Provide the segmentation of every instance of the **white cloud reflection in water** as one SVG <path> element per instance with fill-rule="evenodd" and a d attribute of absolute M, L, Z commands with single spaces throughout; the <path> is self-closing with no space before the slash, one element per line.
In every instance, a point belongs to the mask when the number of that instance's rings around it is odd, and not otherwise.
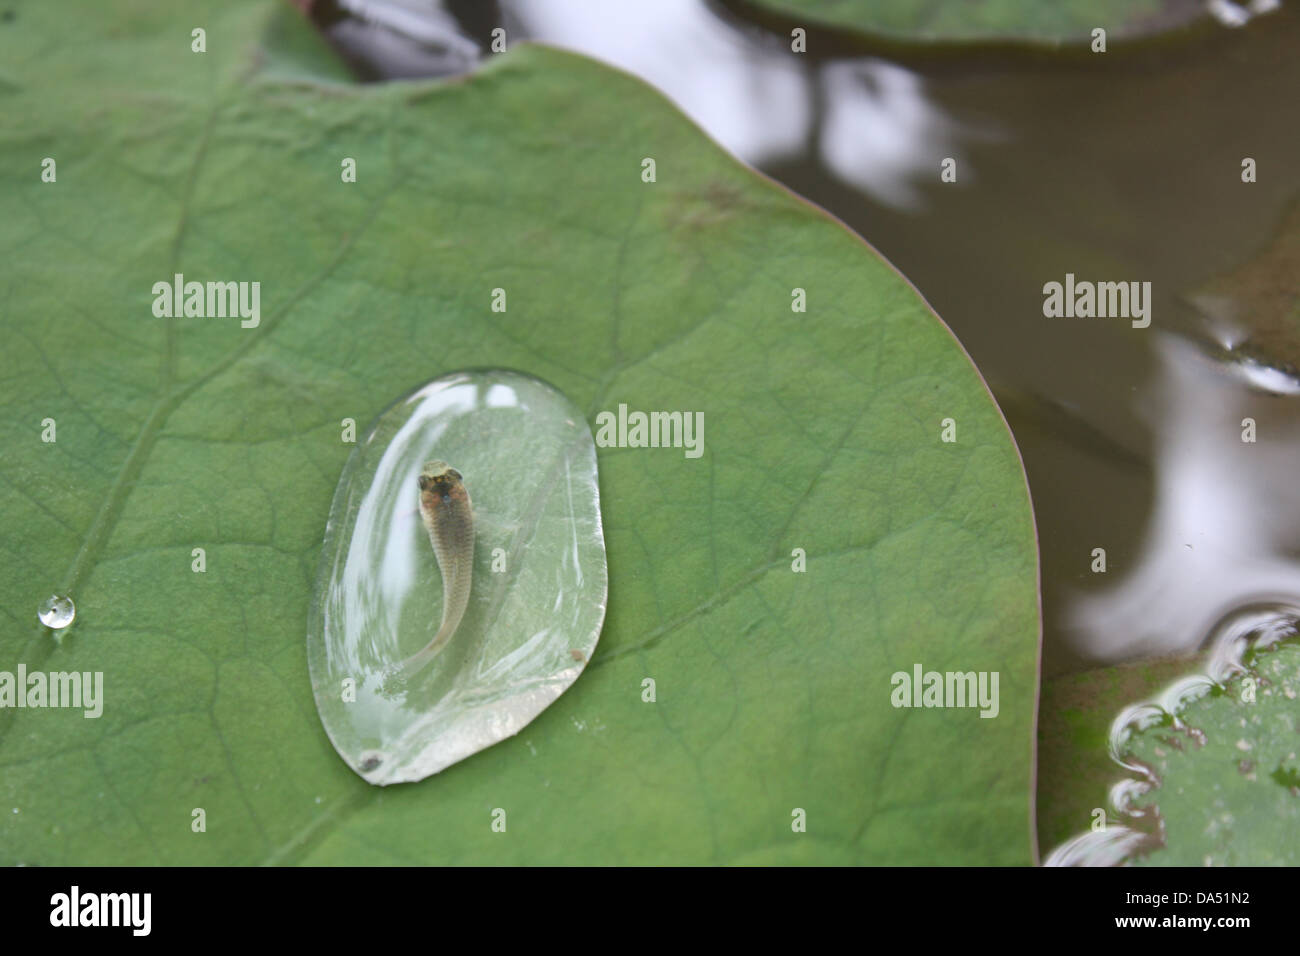
<path fill-rule="evenodd" d="M 1131 570 L 1109 569 L 1121 579 L 1111 588 L 1080 597 L 1071 608 L 1072 637 L 1082 654 L 1109 661 L 1195 650 L 1231 610 L 1250 603 L 1291 602 L 1300 594 L 1300 567 L 1295 558 L 1300 537 L 1299 429 L 1295 428 L 1294 392 L 1284 388 L 1267 391 L 1254 362 L 1215 364 L 1198 347 L 1175 335 L 1161 335 L 1155 346 L 1160 366 L 1148 393 L 1146 411 L 1154 438 L 1154 501 L 1143 544 Z M 1242 441 L 1243 420 L 1255 419 L 1256 442 Z"/>
<path fill-rule="evenodd" d="M 958 155 L 952 140 L 956 126 L 927 99 L 921 79 L 907 69 L 879 59 L 861 58 L 823 63 L 790 54 L 789 47 L 764 36 L 740 32 L 708 10 L 699 0 L 658 0 L 652 4 L 610 2 L 606 0 L 503 0 L 502 8 L 508 34 L 579 52 L 634 74 L 660 90 L 720 144 L 747 163 L 758 166 L 803 155 L 813 134 L 823 163 L 835 176 L 886 205 L 910 209 L 918 204 L 917 180 L 937 181 L 942 158 Z M 819 100 L 823 104 L 817 130 L 813 130 Z"/>

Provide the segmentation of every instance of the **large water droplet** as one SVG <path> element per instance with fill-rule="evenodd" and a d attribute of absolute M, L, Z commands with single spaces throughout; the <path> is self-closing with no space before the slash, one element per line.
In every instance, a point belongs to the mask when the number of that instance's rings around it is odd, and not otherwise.
<path fill-rule="evenodd" d="M 318 712 L 335 748 L 355 772 L 376 785 L 422 779 L 522 729 L 576 680 L 595 648 L 604 618 L 607 580 L 594 443 L 583 414 L 564 395 L 537 379 L 505 370 L 454 373 L 433 381 L 387 409 L 363 437 L 345 467 L 330 512 L 308 630 L 308 657 Z M 438 561 L 421 517 L 419 476 L 430 460 L 444 461 L 460 474 L 474 510 L 475 540 L 468 607 L 450 642 L 419 672 L 402 676 L 397 666 L 431 642 L 442 619 L 443 590 Z"/>
<path fill-rule="evenodd" d="M 75 617 L 75 604 L 68 596 L 52 595 L 41 603 L 38 609 L 38 617 L 45 626 L 58 630 L 68 627 L 73 621 Z"/>

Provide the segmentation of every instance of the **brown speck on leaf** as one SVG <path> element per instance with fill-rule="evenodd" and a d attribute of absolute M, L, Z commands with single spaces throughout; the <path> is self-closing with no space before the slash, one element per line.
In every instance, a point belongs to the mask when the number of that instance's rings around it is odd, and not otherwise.
<path fill-rule="evenodd" d="M 575 661 L 580 662 L 585 662 L 585 655 L 580 650 L 570 649 L 570 654 Z"/>
<path fill-rule="evenodd" d="M 711 180 L 702 186 L 674 191 L 672 203 L 667 207 L 666 216 L 670 227 L 684 226 L 693 230 L 713 226 L 730 220 L 748 204 L 739 188 L 729 183 L 717 180 Z"/>

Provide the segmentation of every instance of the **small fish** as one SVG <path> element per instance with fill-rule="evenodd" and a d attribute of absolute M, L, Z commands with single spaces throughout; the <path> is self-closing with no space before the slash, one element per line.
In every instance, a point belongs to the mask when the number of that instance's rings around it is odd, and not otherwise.
<path fill-rule="evenodd" d="M 442 616 L 438 631 L 429 644 L 404 662 L 402 668 L 405 673 L 412 674 L 425 666 L 450 640 L 460 624 L 469 600 L 475 540 L 474 520 L 470 499 L 460 473 L 443 461 L 432 461 L 425 464 L 418 479 L 420 512 L 436 556 L 442 578 L 443 591 Z"/>

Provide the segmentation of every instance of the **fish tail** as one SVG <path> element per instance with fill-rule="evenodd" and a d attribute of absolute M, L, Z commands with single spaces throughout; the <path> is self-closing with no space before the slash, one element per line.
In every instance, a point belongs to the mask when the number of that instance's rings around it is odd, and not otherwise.
<path fill-rule="evenodd" d="M 408 676 L 414 675 L 424 668 L 443 648 L 447 643 L 455 630 L 455 626 L 448 627 L 446 622 L 428 645 L 405 660 L 401 666 L 402 672 Z"/>

